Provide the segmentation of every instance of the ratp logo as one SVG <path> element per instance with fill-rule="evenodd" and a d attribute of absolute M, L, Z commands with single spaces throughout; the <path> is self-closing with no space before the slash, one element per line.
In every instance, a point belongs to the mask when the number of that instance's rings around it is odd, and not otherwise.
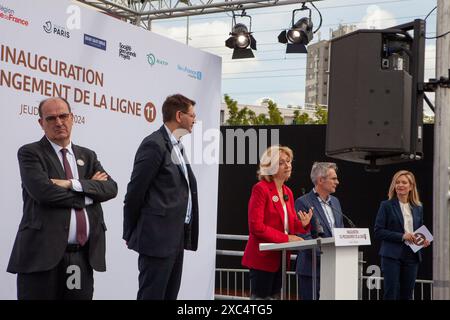
<path fill-rule="evenodd" d="M 153 53 L 149 53 L 148 55 L 147 53 L 147 61 L 150 66 L 154 66 L 155 64 L 164 65 L 162 66 L 167 66 L 168 64 L 168 62 L 159 58 L 156 57 Z"/>
<path fill-rule="evenodd" d="M 155 56 L 151 53 L 149 54 L 147 54 L 147 59 L 148 63 L 152 66 L 155 64 L 156 60 Z"/>

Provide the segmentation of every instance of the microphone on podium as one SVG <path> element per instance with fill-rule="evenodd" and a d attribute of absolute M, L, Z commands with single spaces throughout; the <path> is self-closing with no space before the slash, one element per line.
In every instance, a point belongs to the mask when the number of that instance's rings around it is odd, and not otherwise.
<path fill-rule="evenodd" d="M 323 227 L 320 223 L 318 217 L 313 214 L 312 220 L 314 221 L 311 225 L 311 235 L 314 239 L 317 238 L 321 238 L 325 236 L 325 233 Z"/>

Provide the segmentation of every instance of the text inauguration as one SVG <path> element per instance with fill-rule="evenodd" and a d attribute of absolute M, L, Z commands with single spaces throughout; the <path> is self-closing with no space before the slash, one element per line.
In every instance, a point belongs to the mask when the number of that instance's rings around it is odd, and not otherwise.
<path fill-rule="evenodd" d="M 0 47 L 0 61 L 3 62 L 25 67 L 26 68 L 34 70 L 38 70 L 44 73 L 48 73 L 68 79 L 71 79 L 98 86 L 103 87 L 104 81 L 104 77 L 103 73 L 87 68 L 71 64 L 44 56 L 16 49 L 2 44 Z"/>

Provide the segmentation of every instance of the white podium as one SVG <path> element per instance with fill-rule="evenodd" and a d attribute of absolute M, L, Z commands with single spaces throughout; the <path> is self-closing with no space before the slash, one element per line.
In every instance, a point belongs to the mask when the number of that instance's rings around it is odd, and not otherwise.
<path fill-rule="evenodd" d="M 358 245 L 350 246 L 335 246 L 334 238 L 329 238 L 334 241 L 322 245 L 322 250 L 320 270 L 320 300 L 358 300 Z"/>
<path fill-rule="evenodd" d="M 300 249 L 308 249 L 317 248 L 322 251 L 320 273 L 320 300 L 358 300 L 358 246 L 370 244 L 370 239 L 366 242 L 354 241 L 354 243 L 348 242 L 349 243 L 335 245 L 335 238 L 327 238 L 281 243 L 260 243 L 260 251 L 274 250 L 278 250 L 282 251 L 282 280 L 281 299 L 286 298 L 286 251 L 296 251 Z M 368 230 L 366 229 L 348 229 L 342 228 L 341 231 Z M 344 232 L 340 232 L 340 236 Z M 315 256 L 313 253 L 313 260 Z"/>

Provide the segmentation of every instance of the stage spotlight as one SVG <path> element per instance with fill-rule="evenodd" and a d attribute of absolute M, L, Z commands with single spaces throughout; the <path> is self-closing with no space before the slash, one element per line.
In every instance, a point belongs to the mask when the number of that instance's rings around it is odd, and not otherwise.
<path fill-rule="evenodd" d="M 313 24 L 311 18 L 311 10 L 303 3 L 302 7 L 293 11 L 292 14 L 292 22 L 290 30 L 284 30 L 279 34 L 278 38 L 278 42 L 287 44 L 286 53 L 307 53 L 306 45 L 313 39 L 313 34 L 318 31 L 322 23 L 322 18 L 320 13 L 315 6 L 311 3 L 314 7 L 319 13 L 320 17 L 320 24 L 318 28 L 313 32 Z M 294 24 L 295 13 L 298 11 L 302 11 L 307 9 L 309 12 L 309 16 L 301 18 Z"/>
<path fill-rule="evenodd" d="M 229 48 L 233 49 L 232 59 L 253 58 L 254 56 L 252 49 L 256 51 L 256 41 L 251 34 L 251 17 L 242 12 L 241 17 L 247 16 L 246 17 L 250 18 L 250 32 L 245 24 L 241 23 L 236 23 L 235 16 L 233 12 L 233 23 L 232 32 L 230 32 L 231 37 L 225 41 L 225 45 Z"/>
<path fill-rule="evenodd" d="M 293 25 L 291 29 L 287 30 L 283 30 L 278 37 L 279 43 L 287 43 L 286 53 L 307 53 L 306 45 L 312 40 L 313 36 L 312 30 L 313 26 L 312 22 L 309 18 L 301 18 L 298 22 Z"/>

